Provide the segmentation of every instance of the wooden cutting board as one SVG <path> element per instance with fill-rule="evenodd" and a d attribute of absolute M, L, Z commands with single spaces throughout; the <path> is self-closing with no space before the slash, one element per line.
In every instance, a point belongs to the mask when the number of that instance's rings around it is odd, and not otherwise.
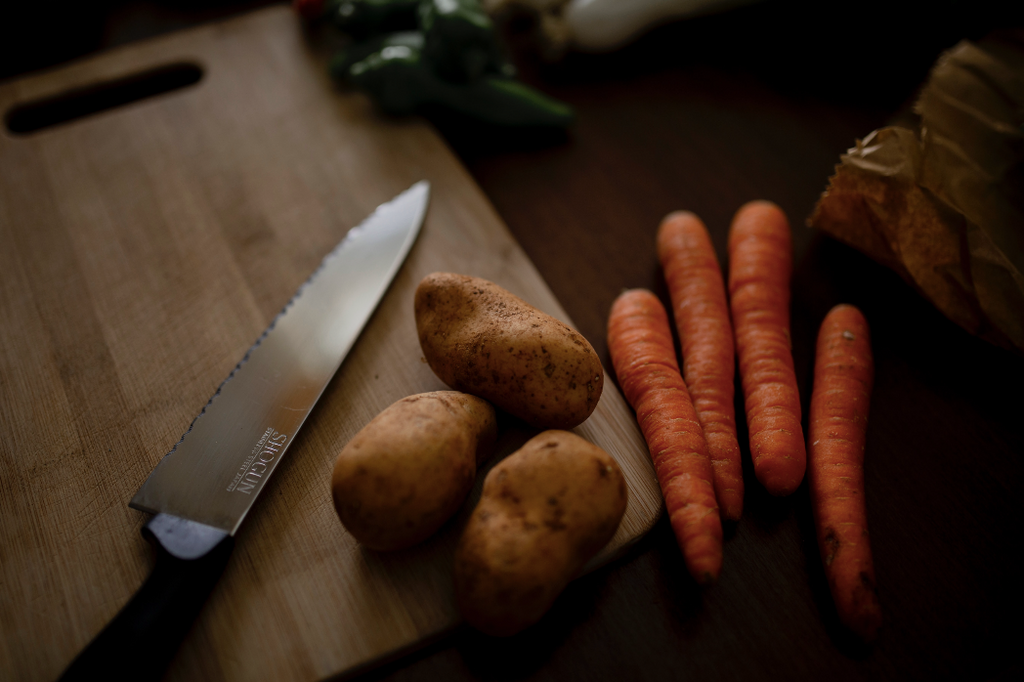
<path fill-rule="evenodd" d="M 345 442 L 383 408 L 408 394 L 445 388 L 421 358 L 412 313 L 413 288 L 430 271 L 455 271 L 489 278 L 564 321 L 567 317 L 482 193 L 430 126 L 419 120 L 378 117 L 362 95 L 338 92 L 326 76 L 325 62 L 288 8 L 278 7 L 229 22 L 126 47 L 67 67 L 0 85 L 0 110 L 174 63 L 199 65 L 203 78 L 193 86 L 23 136 L 0 132 L 0 577 L 0 679 L 52 680 L 118 611 L 148 575 L 154 558 L 138 532 L 148 516 L 127 507 L 130 498 L 259 334 L 335 244 L 378 205 L 422 178 L 432 182 L 432 201 L 421 236 L 382 303 L 241 529 L 234 556 L 170 670 L 171 679 L 313 680 L 374 664 L 443 633 L 458 623 L 450 579 L 451 551 L 473 500 L 437 537 L 414 549 L 388 555 L 363 550 L 344 530 L 334 514 L 328 487 L 333 460 Z M 618 533 L 589 568 L 610 560 L 651 527 L 662 507 L 648 453 L 628 407 L 608 380 L 597 412 L 576 431 L 616 457 L 629 481 L 630 503 Z M 502 435 L 497 460 L 530 435 L 512 427 Z"/>

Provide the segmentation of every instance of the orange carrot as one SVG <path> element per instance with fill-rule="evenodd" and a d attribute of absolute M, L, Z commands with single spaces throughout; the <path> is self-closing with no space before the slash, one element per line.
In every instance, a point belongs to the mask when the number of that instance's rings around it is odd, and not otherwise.
<path fill-rule="evenodd" d="M 718 578 L 722 561 L 722 528 L 714 493 L 712 468 L 702 430 L 685 384 L 680 375 L 666 311 L 657 298 L 647 290 L 624 291 L 613 305 L 609 319 L 608 342 L 612 361 L 625 397 L 636 411 L 638 421 L 648 445 L 664 498 L 670 521 L 690 573 L 698 583 L 709 584 Z"/>
<path fill-rule="evenodd" d="M 730 302 L 743 389 L 751 452 L 756 476 L 770 494 L 789 495 L 801 484 L 806 468 L 806 455 L 801 426 L 801 411 L 792 358 L 789 327 L 789 282 L 792 266 L 790 227 L 783 212 L 773 203 L 758 201 L 744 204 L 733 219 L 728 241 Z"/>
<path fill-rule="evenodd" d="M 682 346 L 683 376 L 705 436 L 713 469 L 716 497 L 723 517 L 734 521 L 741 517 L 744 493 L 740 452 L 736 433 L 734 399 L 734 354 L 733 337 L 722 275 L 710 238 L 702 221 L 694 213 L 680 211 L 670 214 L 662 221 L 657 238 L 658 255 L 664 272 L 673 306 L 673 313 Z"/>
<path fill-rule="evenodd" d="M 833 598 L 841 621 L 866 641 L 872 640 L 881 624 L 882 616 L 875 588 L 875 578 L 866 522 L 863 466 L 867 418 L 874 371 L 867 323 L 860 311 L 853 306 L 841 305 L 832 309 L 825 318 L 819 332 L 809 421 L 810 485 L 818 544 Z"/>

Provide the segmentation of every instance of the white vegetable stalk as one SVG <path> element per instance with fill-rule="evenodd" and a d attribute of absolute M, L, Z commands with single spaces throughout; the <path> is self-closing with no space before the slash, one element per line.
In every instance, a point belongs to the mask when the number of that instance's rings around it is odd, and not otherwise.
<path fill-rule="evenodd" d="M 672 20 L 717 12 L 752 3 L 758 0 L 570 0 L 563 13 L 564 19 L 573 37 L 573 44 L 580 49 L 591 51 L 606 51 L 619 47 L 653 26 Z"/>
<path fill-rule="evenodd" d="M 678 19 L 708 14 L 754 3 L 759 0 L 480 0 L 483 7 L 492 15 L 500 13 L 510 6 L 525 8 L 536 14 L 547 57 L 558 59 L 570 45 L 585 51 L 600 52 L 609 51 L 622 46 L 654 26 Z"/>

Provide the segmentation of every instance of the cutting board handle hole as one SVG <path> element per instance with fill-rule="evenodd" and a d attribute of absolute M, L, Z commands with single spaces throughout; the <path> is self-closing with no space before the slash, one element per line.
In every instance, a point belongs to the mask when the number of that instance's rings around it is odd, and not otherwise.
<path fill-rule="evenodd" d="M 193 85 L 200 82 L 204 71 L 197 65 L 189 63 L 175 63 L 106 82 L 67 91 L 56 96 L 17 105 L 9 110 L 4 117 L 7 130 L 14 135 L 25 135 L 47 128 Z"/>

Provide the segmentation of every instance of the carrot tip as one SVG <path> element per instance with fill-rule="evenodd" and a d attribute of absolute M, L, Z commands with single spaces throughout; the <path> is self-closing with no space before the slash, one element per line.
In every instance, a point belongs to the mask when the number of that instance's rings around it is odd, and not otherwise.
<path fill-rule="evenodd" d="M 667 222 L 671 220 L 682 219 L 696 217 L 694 213 L 688 210 L 677 210 L 670 213 L 665 216 L 662 222 Z"/>
<path fill-rule="evenodd" d="M 769 200 L 762 199 L 758 199 L 749 201 L 739 208 L 737 214 L 744 212 L 744 211 L 756 208 L 762 208 L 779 209 L 779 206 L 775 203 Z"/>
<path fill-rule="evenodd" d="M 800 471 L 800 477 L 796 478 L 792 476 L 783 477 L 771 474 L 773 472 L 759 471 L 755 470 L 755 474 L 762 485 L 766 490 L 770 494 L 777 497 L 785 497 L 795 492 L 800 486 L 803 480 L 805 471 Z"/>
<path fill-rule="evenodd" d="M 695 572 L 691 574 L 696 583 L 703 588 L 708 588 L 714 586 L 717 581 L 717 576 L 710 571 L 705 571 L 698 573 Z"/>
<path fill-rule="evenodd" d="M 862 639 L 866 644 L 876 640 L 878 632 L 882 625 L 882 618 L 880 610 L 876 610 L 866 614 L 862 614 L 846 624 L 849 629 Z"/>

